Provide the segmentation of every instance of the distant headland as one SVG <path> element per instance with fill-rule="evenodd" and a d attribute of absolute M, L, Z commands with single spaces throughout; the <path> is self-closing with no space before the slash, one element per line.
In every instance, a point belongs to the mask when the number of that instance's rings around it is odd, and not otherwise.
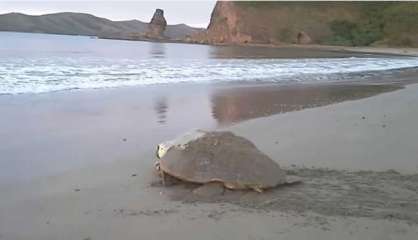
<path fill-rule="evenodd" d="M 414 48 L 418 46 L 418 2 L 261 2 L 257 1 L 249 2 L 218 1 L 212 12 L 210 22 L 207 29 L 190 27 L 184 24 L 171 25 L 166 22 L 163 9 L 157 9 L 149 23 L 137 20 L 121 21 L 113 21 L 88 14 L 68 12 L 35 16 L 18 13 L 12 13 L 0 15 L 0 31 L 10 31 L 63 34 L 96 36 L 100 38 L 151 41 L 178 42 L 223 45 L 248 45 L 279 46 L 292 45 L 315 46 L 376 47 Z"/>
<path fill-rule="evenodd" d="M 114 21 L 105 18 L 101 18 L 90 14 L 67 12 L 48 14 L 36 16 L 19 13 L 10 13 L 0 15 L 0 31 L 6 31 L 55 34 L 73 35 L 96 36 L 102 38 L 108 38 L 132 40 L 179 41 L 183 40 L 196 33 L 204 29 L 199 28 L 195 28 L 184 24 L 168 25 L 164 19 L 163 10 L 157 9 L 150 23 L 143 22 L 138 20 Z M 158 25 L 164 22 L 164 26 Z M 155 29 L 162 27 L 159 31 Z"/>

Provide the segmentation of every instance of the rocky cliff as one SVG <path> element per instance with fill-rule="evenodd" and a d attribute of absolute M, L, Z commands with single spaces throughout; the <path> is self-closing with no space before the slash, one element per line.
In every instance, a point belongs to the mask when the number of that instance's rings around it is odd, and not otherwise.
<path fill-rule="evenodd" d="M 359 46 L 372 45 L 418 46 L 418 3 L 410 2 L 261 2 L 257 1 L 247 2 L 218 1 L 212 13 L 210 23 L 206 32 L 196 35 L 194 40 L 199 42 L 231 44 L 259 43 L 264 44 L 279 44 L 283 43 L 347 45 Z"/>
<path fill-rule="evenodd" d="M 150 38 L 159 39 L 163 39 L 165 38 L 164 31 L 166 30 L 167 22 L 164 16 L 164 11 L 161 9 L 156 9 L 156 10 L 149 24 L 148 25 L 148 30 L 146 34 L 147 37 Z"/>

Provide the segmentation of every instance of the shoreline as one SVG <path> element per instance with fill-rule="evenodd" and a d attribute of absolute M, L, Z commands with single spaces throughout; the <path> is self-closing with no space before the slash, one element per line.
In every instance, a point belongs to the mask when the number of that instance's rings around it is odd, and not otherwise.
<path fill-rule="evenodd" d="M 330 45 L 308 44 L 304 44 L 306 45 L 300 44 L 235 44 L 235 46 L 261 47 L 272 48 L 287 48 L 302 49 L 321 50 L 325 50 L 356 53 L 381 54 L 384 55 L 407 56 L 418 56 L 418 48 L 393 47 L 384 47 L 362 46 L 355 47 L 347 46 Z M 221 44 L 214 44 L 214 46 L 234 46 L 234 44 L 230 45 L 226 44 L 225 45 Z"/>
<path fill-rule="evenodd" d="M 413 57 L 418 56 L 418 48 L 404 47 L 392 47 L 384 46 L 380 47 L 376 46 L 347 46 L 333 45 L 311 44 L 279 44 L 257 43 L 205 43 L 175 39 L 171 40 L 163 39 L 142 39 L 140 40 L 125 38 L 97 37 L 100 39 L 114 40 L 131 41 L 142 41 L 146 42 L 167 43 L 191 44 L 196 45 L 218 46 L 239 47 L 245 47 L 249 48 L 254 47 L 270 48 L 279 49 L 299 49 L 316 50 L 355 53 L 379 54 L 383 55 L 404 56 L 409 56 Z"/>
<path fill-rule="evenodd" d="M 320 82 L 312 81 L 293 82 L 285 81 L 266 80 L 260 81 L 248 80 L 240 81 L 236 80 L 232 81 L 217 81 L 212 83 L 210 82 L 181 82 L 148 84 L 140 85 L 105 87 L 74 88 L 40 92 L 32 92 L 10 93 L 0 93 L 0 97 L 38 96 L 52 94 L 52 95 L 61 94 L 68 94 L 80 92 L 89 92 L 94 93 L 100 91 L 106 92 L 116 90 L 138 89 L 151 88 L 164 88 L 180 86 L 189 87 L 201 86 L 205 87 L 218 86 L 222 87 L 261 86 L 279 86 L 284 87 L 315 86 L 337 85 L 378 84 L 387 85 L 392 84 L 405 85 L 417 83 L 418 81 L 413 75 L 418 73 L 418 67 L 406 67 L 404 68 L 368 71 L 352 72 L 347 72 L 337 76 L 336 72 L 329 75 L 335 75 L 333 80 L 319 81 Z"/>
<path fill-rule="evenodd" d="M 167 43 L 189 44 L 198 45 L 217 46 L 238 47 L 245 47 L 249 48 L 254 47 L 270 48 L 279 49 L 300 49 L 330 51 L 340 52 L 355 53 L 378 54 L 384 55 L 403 56 L 407 56 L 414 57 L 418 56 L 418 48 L 400 47 L 384 47 L 362 46 L 346 46 L 332 45 L 310 44 L 267 44 L 248 43 L 244 44 L 234 43 L 207 43 L 193 42 L 181 40 L 159 40 L 143 39 L 139 40 L 126 38 L 121 38 L 99 37 L 99 39 L 113 40 L 132 41 L 142 41 L 146 42 Z"/>
<path fill-rule="evenodd" d="M 171 39 L 140 39 L 124 38 L 102 37 L 98 36 L 99 39 L 115 40 L 134 41 L 154 42 L 159 43 L 170 43 L 191 44 L 198 45 L 217 46 L 240 47 L 261 47 L 265 48 L 286 49 L 300 49 L 330 51 L 356 53 L 379 54 L 385 55 L 404 56 L 418 56 L 418 48 L 406 47 L 375 46 L 348 46 L 336 45 L 314 44 L 288 44 L 282 43 L 278 44 L 260 43 L 207 43 L 196 41 L 191 40 Z"/>
<path fill-rule="evenodd" d="M 174 39 L 176 40 L 145 39 L 138 40 L 125 38 L 118 38 L 104 37 L 89 35 L 76 35 L 66 34 L 46 33 L 26 32 L 4 31 L 2 32 L 22 33 L 45 34 L 65 36 L 69 36 L 94 37 L 98 39 L 110 40 L 129 41 L 149 42 L 162 43 L 168 43 L 191 44 L 195 45 L 218 46 L 224 46 L 251 47 L 275 48 L 278 49 L 296 49 L 319 50 L 333 51 L 340 52 L 356 53 L 379 54 L 385 55 L 406 56 L 418 56 L 418 48 L 400 47 L 391 47 L 363 46 L 356 47 L 348 46 L 329 45 L 311 44 L 265 44 L 249 43 L 245 44 L 229 43 L 221 44 L 223 43 L 207 43 L 193 42 L 182 40 Z"/>

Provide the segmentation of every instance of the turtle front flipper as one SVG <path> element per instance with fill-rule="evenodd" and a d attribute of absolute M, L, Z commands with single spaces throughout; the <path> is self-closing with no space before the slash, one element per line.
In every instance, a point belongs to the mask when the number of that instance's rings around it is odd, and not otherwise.
<path fill-rule="evenodd" d="M 224 184 L 221 182 L 208 182 L 210 183 L 206 183 L 199 187 L 193 190 L 193 194 L 199 197 L 206 197 L 204 198 L 210 197 L 214 197 L 219 196 L 223 194 L 225 190 L 224 188 Z"/>
<path fill-rule="evenodd" d="M 164 171 L 160 171 L 161 180 L 164 187 L 165 185 L 166 187 L 166 181 L 167 183 L 166 178 L 166 173 L 165 175 Z"/>
<path fill-rule="evenodd" d="M 158 159 L 156 162 L 155 160 L 154 166 L 157 173 L 161 179 L 163 186 L 167 185 L 166 184 L 166 175 L 162 169 L 161 170 L 160 162 Z"/>

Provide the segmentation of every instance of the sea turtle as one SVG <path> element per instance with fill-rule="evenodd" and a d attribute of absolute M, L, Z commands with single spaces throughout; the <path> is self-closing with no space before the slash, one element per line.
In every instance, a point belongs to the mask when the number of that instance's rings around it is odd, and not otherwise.
<path fill-rule="evenodd" d="M 284 170 L 281 169 L 277 163 L 257 149 L 253 143 L 244 138 L 227 131 L 217 131 L 209 132 L 198 130 L 186 134 L 171 141 L 162 143 L 157 146 L 157 160 L 155 164 L 157 171 L 161 174 L 164 183 L 166 175 L 188 182 L 204 184 L 211 183 L 218 183 L 229 189 L 251 189 L 261 193 L 265 189 L 272 188 L 282 184 L 298 182 L 298 179 L 288 179 Z"/>

